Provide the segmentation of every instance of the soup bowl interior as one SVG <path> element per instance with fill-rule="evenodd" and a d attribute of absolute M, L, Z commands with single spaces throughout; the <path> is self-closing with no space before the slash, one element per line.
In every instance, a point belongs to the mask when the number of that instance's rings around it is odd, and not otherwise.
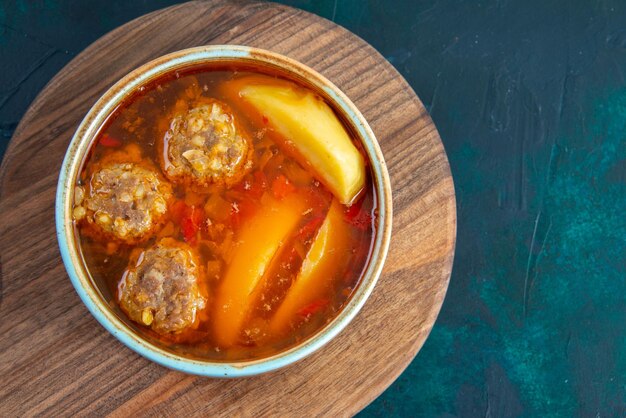
<path fill-rule="evenodd" d="M 248 47 L 227 45 L 199 47 L 180 51 L 158 58 L 133 71 L 108 90 L 89 111 L 79 126 L 68 148 L 62 166 L 58 183 L 56 201 L 56 231 L 62 258 L 72 283 L 81 299 L 95 318 L 122 343 L 141 355 L 164 366 L 188 373 L 216 377 L 234 377 L 258 374 L 288 365 L 312 353 L 336 336 L 356 315 L 372 291 L 380 275 L 389 245 L 392 221 L 391 188 L 384 158 L 374 135 L 364 118 L 352 102 L 333 84 L 315 71 L 298 62 L 275 53 Z M 199 66 L 230 65 L 240 67 L 263 68 L 304 85 L 325 99 L 360 143 L 369 163 L 378 212 L 369 258 L 358 285 L 341 311 L 326 325 L 315 334 L 300 344 L 273 355 L 260 359 L 225 362 L 208 361 L 181 354 L 137 333 L 137 327 L 109 304 L 106 293 L 90 274 L 75 236 L 75 227 L 72 217 L 72 203 L 74 199 L 74 187 L 90 150 L 100 130 L 117 108 L 139 89 L 166 74 Z"/>

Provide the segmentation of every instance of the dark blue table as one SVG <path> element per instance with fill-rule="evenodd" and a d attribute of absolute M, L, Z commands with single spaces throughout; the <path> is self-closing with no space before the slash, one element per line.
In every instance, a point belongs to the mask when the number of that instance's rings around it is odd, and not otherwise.
<path fill-rule="evenodd" d="M 560 416 L 611 417 L 626 414 L 626 1 L 431 1 L 293 0 L 281 2 L 308 10 L 347 27 L 377 48 L 407 79 L 432 114 L 448 153 L 457 190 L 458 234 L 456 257 L 449 291 L 437 324 L 419 355 L 397 382 L 361 414 L 365 416 Z M 20 1 L 0 3 L 0 106 L 1 154 L 30 102 L 56 72 L 91 42 L 110 30 L 142 14 L 175 3 L 170 1 Z"/>

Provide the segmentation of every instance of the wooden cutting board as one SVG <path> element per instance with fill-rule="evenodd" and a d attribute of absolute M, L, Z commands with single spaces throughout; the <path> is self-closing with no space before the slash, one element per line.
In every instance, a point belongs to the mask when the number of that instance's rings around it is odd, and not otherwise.
<path fill-rule="evenodd" d="M 361 410 L 391 384 L 415 356 L 433 326 L 448 285 L 455 244 L 456 221 L 454 189 L 447 158 L 434 124 L 408 84 L 380 54 L 358 37 L 327 20 L 305 12 L 277 4 L 213 1 L 180 4 L 139 18 L 102 37 L 67 65 L 44 89 L 27 112 L 15 132 L 0 169 L 0 293 L 0 416 L 42 415 L 133 415 L 346 416 Z M 249 45 L 279 52 L 313 67 L 341 88 L 358 105 L 379 139 L 391 175 L 394 205 L 394 230 L 388 259 L 377 287 L 357 318 L 331 343 L 302 362 L 269 374 L 237 380 L 217 380 L 176 373 L 143 359 L 117 341 L 94 320 L 76 295 L 62 264 L 55 235 L 53 207 L 57 178 L 63 155 L 77 125 L 97 98 L 125 73 L 161 55 L 192 46 L 227 43 Z"/>

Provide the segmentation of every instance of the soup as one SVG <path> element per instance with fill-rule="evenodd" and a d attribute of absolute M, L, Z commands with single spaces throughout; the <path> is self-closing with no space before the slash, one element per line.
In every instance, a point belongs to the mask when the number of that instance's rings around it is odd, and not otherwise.
<path fill-rule="evenodd" d="M 73 210 L 76 237 L 92 279 L 118 316 L 149 341 L 182 355 L 214 361 L 252 360 L 270 356 L 305 341 L 329 323 L 349 300 L 368 263 L 376 222 L 376 200 L 367 159 L 356 138 L 321 96 L 294 81 L 261 68 L 213 67 L 174 72 L 141 88 L 108 118 L 86 157 L 76 186 Z"/>

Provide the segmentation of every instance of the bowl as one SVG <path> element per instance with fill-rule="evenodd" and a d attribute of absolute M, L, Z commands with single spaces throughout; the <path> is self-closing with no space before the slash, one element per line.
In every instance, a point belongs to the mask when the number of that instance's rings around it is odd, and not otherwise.
<path fill-rule="evenodd" d="M 65 155 L 58 182 L 55 207 L 57 237 L 63 261 L 73 286 L 86 307 L 101 325 L 126 346 L 148 359 L 169 368 L 192 374 L 214 377 L 237 377 L 255 375 L 287 366 L 311 354 L 339 334 L 357 314 L 371 293 L 380 275 L 388 250 L 392 224 L 392 203 L 390 182 L 385 162 L 376 138 L 364 117 L 346 95 L 327 79 L 307 66 L 277 53 L 245 46 L 216 45 L 198 47 L 175 52 L 156 59 L 134 70 L 115 84 L 96 102 L 83 119 L 73 137 Z M 266 358 L 232 362 L 212 362 L 178 355 L 155 344 L 142 337 L 117 316 L 102 295 L 87 268 L 78 244 L 74 237 L 74 226 L 71 218 L 74 187 L 85 158 L 101 127 L 118 106 L 141 87 L 167 73 L 193 66 L 216 63 L 263 67 L 282 74 L 307 86 L 327 100 L 360 141 L 370 163 L 373 184 L 376 191 L 378 214 L 370 258 L 358 286 L 344 307 L 335 318 L 315 334 L 298 345 Z"/>

